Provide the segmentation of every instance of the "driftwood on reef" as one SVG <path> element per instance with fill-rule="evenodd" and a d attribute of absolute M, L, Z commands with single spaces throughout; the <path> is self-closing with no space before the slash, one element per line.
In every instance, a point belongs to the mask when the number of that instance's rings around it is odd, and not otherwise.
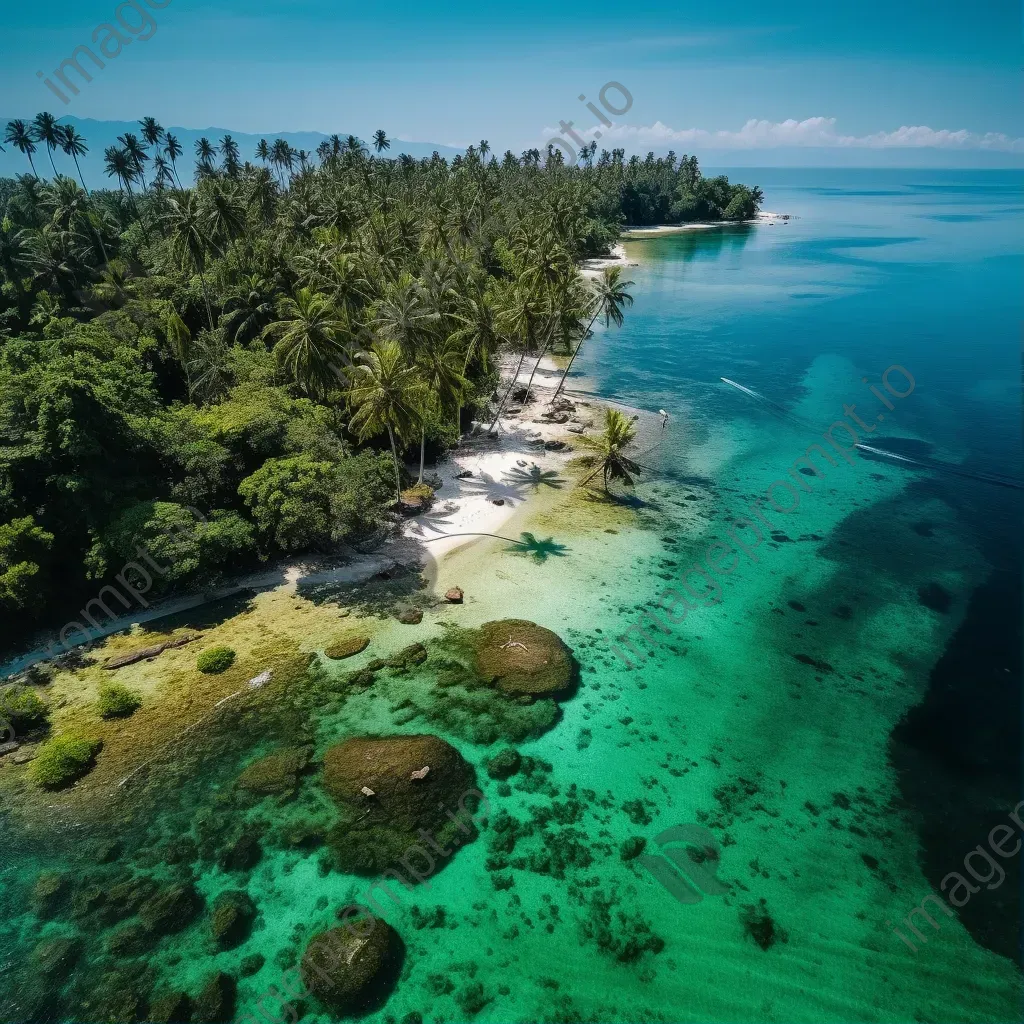
<path fill-rule="evenodd" d="M 133 664 L 143 660 L 148 660 L 154 658 L 166 650 L 183 646 L 200 638 L 203 634 L 192 634 L 160 644 L 138 649 L 129 653 L 108 659 L 102 667 L 106 670 L 113 670 Z"/>

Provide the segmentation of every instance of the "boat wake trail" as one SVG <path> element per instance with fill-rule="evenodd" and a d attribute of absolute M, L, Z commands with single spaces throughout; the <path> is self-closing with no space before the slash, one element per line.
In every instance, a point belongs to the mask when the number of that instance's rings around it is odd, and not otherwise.
<path fill-rule="evenodd" d="M 936 460 L 912 457 L 866 444 L 856 443 L 854 447 L 871 456 L 882 458 L 947 475 L 968 479 L 1017 490 L 1024 490 L 1024 482 L 1019 480 L 994 474 L 966 471 Z M 721 381 L 735 388 L 785 420 L 802 428 L 817 433 L 818 428 L 798 417 L 781 405 L 730 379 L 721 377 Z"/>

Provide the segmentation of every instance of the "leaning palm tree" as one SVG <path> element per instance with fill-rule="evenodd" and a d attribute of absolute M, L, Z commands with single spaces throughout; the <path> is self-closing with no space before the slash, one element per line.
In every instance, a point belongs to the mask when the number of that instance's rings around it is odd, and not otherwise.
<path fill-rule="evenodd" d="M 117 177 L 121 189 L 127 192 L 130 204 L 135 216 L 140 221 L 145 238 L 149 241 L 148 232 L 145 221 L 142 217 L 131 184 L 138 177 L 138 166 L 125 149 L 121 149 L 115 146 L 109 146 L 104 152 L 105 172 L 108 177 Z"/>
<path fill-rule="evenodd" d="M 32 123 L 32 131 L 37 142 L 45 143 L 52 170 L 55 178 L 57 174 L 53 158 L 53 151 L 61 145 L 62 137 L 61 127 L 58 123 L 58 119 L 48 112 L 43 112 L 36 115 Z"/>
<path fill-rule="evenodd" d="M 171 235 L 171 250 L 174 257 L 183 270 L 195 269 L 200 278 L 211 331 L 214 323 L 205 274 L 206 263 L 209 254 L 216 251 L 216 245 L 209 235 L 198 201 L 193 192 L 185 191 L 166 201 L 166 209 L 162 218 Z"/>
<path fill-rule="evenodd" d="M 149 157 L 145 147 L 133 133 L 128 133 L 117 138 L 134 164 L 145 191 L 147 187 L 144 170 L 144 166 Z"/>
<path fill-rule="evenodd" d="M 179 189 L 183 187 L 176 170 L 176 160 L 183 154 L 183 148 L 177 138 L 169 132 L 165 134 L 164 153 L 171 163 L 171 167 L 178 184 Z"/>
<path fill-rule="evenodd" d="M 278 337 L 274 350 L 276 357 L 294 379 L 310 392 L 322 395 L 339 378 L 335 368 L 345 359 L 351 332 L 347 317 L 337 311 L 327 297 L 304 288 L 297 292 L 295 298 L 286 297 L 282 300 L 279 310 L 280 319 L 268 325 L 263 332 L 263 338 Z"/>
<path fill-rule="evenodd" d="M 255 156 L 265 164 L 268 160 L 270 156 L 270 149 L 266 139 L 260 139 L 255 151 Z"/>
<path fill-rule="evenodd" d="M 398 344 L 392 341 L 376 342 L 368 352 L 360 353 L 358 362 L 353 368 L 349 399 L 355 411 L 350 425 L 361 441 L 387 430 L 394 464 L 397 501 L 401 502 L 401 482 L 396 437 L 409 437 L 420 424 L 424 405 L 428 397 L 428 390 L 420 371 L 406 362 Z"/>
<path fill-rule="evenodd" d="M 609 480 L 619 480 L 631 487 L 643 468 L 626 454 L 626 450 L 635 442 L 636 436 L 634 425 L 636 417 L 630 418 L 618 410 L 606 408 L 603 431 L 599 435 L 580 437 L 580 446 L 589 452 L 588 458 L 591 464 L 596 466 L 593 473 L 584 480 L 584 485 L 600 472 L 603 476 L 604 491 L 608 493 Z"/>
<path fill-rule="evenodd" d="M 36 146 L 32 131 L 24 120 L 16 119 L 7 123 L 4 141 L 12 145 L 28 158 L 33 175 L 38 178 L 32 155 L 36 150 Z"/>
<path fill-rule="evenodd" d="M 378 154 L 385 150 L 390 149 L 391 144 L 383 129 L 379 129 L 374 133 L 373 142 L 373 146 Z"/>
<path fill-rule="evenodd" d="M 83 188 L 88 196 L 90 194 L 83 177 L 78 158 L 88 153 L 88 147 L 85 140 L 72 125 L 60 125 L 60 145 L 64 153 L 72 157 L 79 175 Z"/>
<path fill-rule="evenodd" d="M 592 316 L 564 371 L 554 396 L 556 398 L 564 388 L 568 374 L 579 352 L 587 338 L 597 318 L 603 316 L 607 327 L 613 322 L 619 328 L 623 322 L 623 308 L 633 305 L 633 297 L 626 289 L 635 283 L 631 280 L 621 281 L 621 267 L 605 268 L 601 277 L 594 283 L 594 304 Z"/>

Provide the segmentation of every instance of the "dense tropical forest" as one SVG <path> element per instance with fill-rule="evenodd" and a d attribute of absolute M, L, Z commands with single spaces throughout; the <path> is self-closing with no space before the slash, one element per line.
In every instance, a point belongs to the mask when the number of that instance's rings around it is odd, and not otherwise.
<path fill-rule="evenodd" d="M 589 288 L 576 270 L 581 259 L 607 252 L 623 224 L 752 218 L 761 199 L 759 190 L 702 177 L 694 157 L 630 158 L 589 147 L 580 166 L 564 165 L 560 152 L 492 155 L 486 140 L 452 160 L 385 156 L 391 142 L 378 130 L 369 149 L 356 137 L 332 137 L 312 156 L 281 141 L 262 143 L 247 161 L 232 138 L 197 143 L 194 163 L 171 134 L 150 117 L 103 154 L 111 189 L 89 191 L 78 167 L 89 141 L 47 113 L 7 125 L 4 141 L 26 157 L 26 174 L 0 181 L 0 649 L 43 623 L 59 622 L 143 551 L 161 567 L 149 595 L 202 587 L 288 553 L 330 550 L 341 542 L 382 537 L 415 474 L 406 474 L 404 456 L 420 463 L 459 441 L 464 426 L 485 414 L 499 385 L 496 356 L 576 351 L 600 312 L 622 306 L 617 269 Z"/>

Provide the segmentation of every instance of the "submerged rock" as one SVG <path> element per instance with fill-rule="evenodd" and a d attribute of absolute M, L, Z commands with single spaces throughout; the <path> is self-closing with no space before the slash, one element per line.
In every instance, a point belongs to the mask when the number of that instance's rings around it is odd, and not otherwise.
<path fill-rule="evenodd" d="M 516 695 L 549 695 L 570 689 L 576 678 L 576 667 L 571 651 L 555 633 L 528 620 L 508 619 L 484 623 L 474 634 L 476 668 L 481 677 L 494 684 L 505 693 Z"/>
<path fill-rule="evenodd" d="M 151 1001 L 147 1021 L 153 1024 L 177 1024 L 191 1019 L 192 1008 L 191 1001 L 186 993 L 178 991 L 170 991 L 156 994 Z"/>
<path fill-rule="evenodd" d="M 286 748 L 272 752 L 252 762 L 245 768 L 236 781 L 236 787 L 257 795 L 292 796 L 298 785 L 298 779 L 309 763 L 311 756 L 311 749 L 307 747 Z"/>
<path fill-rule="evenodd" d="M 196 1024 L 221 1024 L 230 1020 L 233 1015 L 236 996 L 236 981 L 231 975 L 219 971 L 210 976 L 194 1000 L 193 1006 L 192 1021 Z"/>
<path fill-rule="evenodd" d="M 33 956 L 42 971 L 53 980 L 64 979 L 71 973 L 82 951 L 82 942 L 77 938 L 60 937 L 42 941 L 34 949 Z"/>
<path fill-rule="evenodd" d="M 491 778 L 497 780 L 505 780 L 516 774 L 520 769 L 522 762 L 521 755 L 515 749 L 505 749 L 486 762 L 487 775 Z"/>
<path fill-rule="evenodd" d="M 183 931 L 200 912 L 204 905 L 203 898 L 191 883 L 173 885 L 159 891 L 144 902 L 139 909 L 139 918 L 146 929 L 161 935 Z"/>
<path fill-rule="evenodd" d="M 214 940 L 219 948 L 228 949 L 240 944 L 248 938 L 257 912 L 256 905 L 244 890 L 228 890 L 219 894 L 214 901 L 211 916 L 211 929 Z"/>
<path fill-rule="evenodd" d="M 410 857 L 410 851 L 424 851 L 420 863 L 431 862 L 425 874 L 433 873 L 444 861 L 425 851 L 420 831 L 425 830 L 444 847 L 443 837 L 458 833 L 461 843 L 475 831 L 467 816 L 457 825 L 448 814 L 460 814 L 460 803 L 475 786 L 474 768 L 448 743 L 431 734 L 374 738 L 354 738 L 328 749 L 324 759 L 324 785 L 327 792 L 352 814 L 353 820 L 331 831 L 330 840 L 341 868 L 371 875 Z M 421 775 L 423 767 L 429 767 L 429 772 Z"/>
<path fill-rule="evenodd" d="M 325 648 L 324 652 L 327 657 L 333 660 L 341 660 L 355 655 L 366 649 L 370 642 L 370 637 L 363 635 L 355 634 L 340 638 Z"/>
<path fill-rule="evenodd" d="M 418 624 L 422 621 L 423 613 L 421 609 L 413 607 L 404 609 L 396 615 L 398 621 L 404 624 Z"/>
<path fill-rule="evenodd" d="M 463 603 L 464 597 L 464 592 L 461 587 L 456 586 L 447 590 L 444 596 L 446 601 L 450 603 L 459 604 Z"/>
<path fill-rule="evenodd" d="M 385 921 L 371 917 L 320 933 L 310 940 L 301 961 L 300 971 L 303 984 L 332 1013 L 341 1016 L 365 1014 L 383 1005 L 394 985 L 401 967 L 403 947 L 397 934 Z"/>

